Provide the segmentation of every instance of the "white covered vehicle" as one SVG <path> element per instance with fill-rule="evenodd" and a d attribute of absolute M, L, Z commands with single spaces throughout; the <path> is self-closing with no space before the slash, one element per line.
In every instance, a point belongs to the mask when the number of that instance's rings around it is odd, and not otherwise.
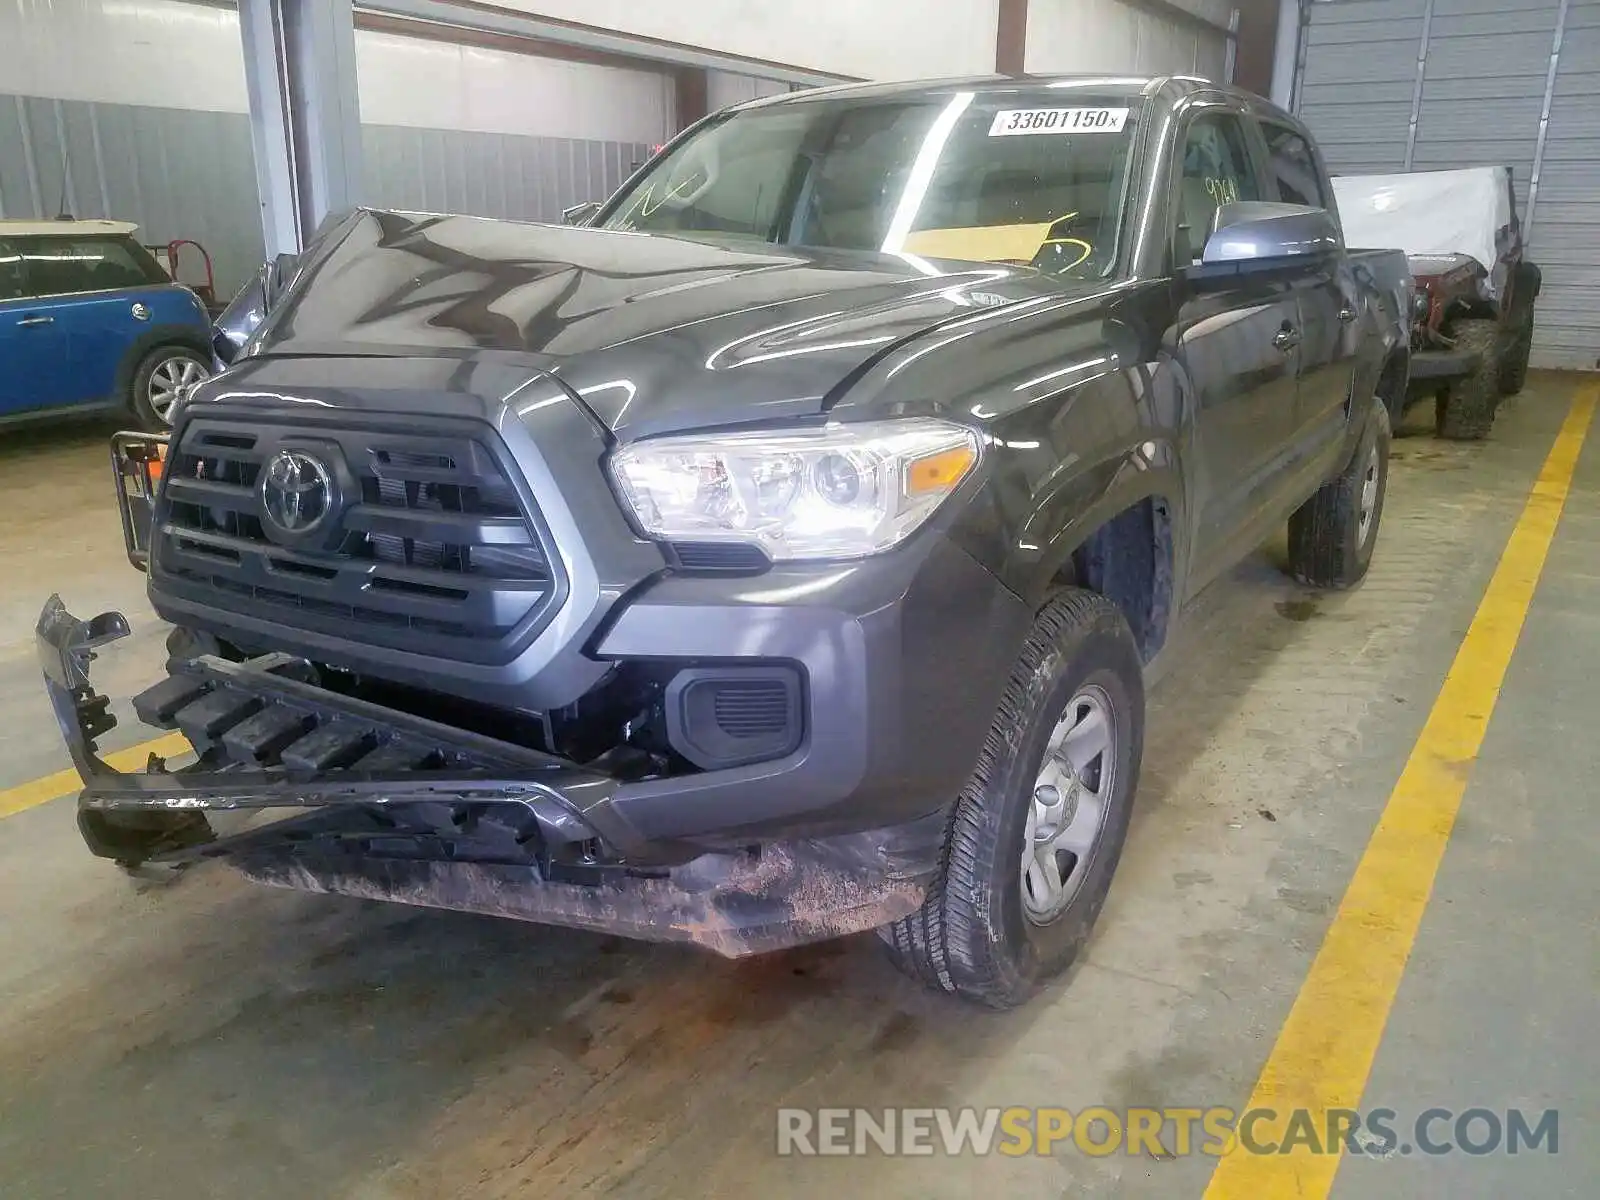
<path fill-rule="evenodd" d="M 1525 381 L 1531 347 L 1535 303 L 1542 279 L 1538 268 L 1524 259 L 1522 231 L 1509 167 L 1475 167 L 1460 170 L 1334 177 L 1333 184 L 1348 245 L 1397 246 L 1406 251 L 1416 285 L 1416 310 L 1413 315 L 1410 400 L 1434 397 L 1437 432 L 1444 437 L 1475 439 L 1488 435 L 1500 398 L 1520 391 Z"/>

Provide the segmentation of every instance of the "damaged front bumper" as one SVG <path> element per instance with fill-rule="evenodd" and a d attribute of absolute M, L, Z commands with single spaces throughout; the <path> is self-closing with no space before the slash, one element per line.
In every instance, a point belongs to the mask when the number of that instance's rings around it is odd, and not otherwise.
<path fill-rule="evenodd" d="M 125 863 L 177 864 L 220 857 L 258 882 L 700 945 L 727 956 L 740 956 L 871 929 L 917 910 L 937 861 L 944 821 L 939 814 L 903 826 L 833 837 L 766 842 L 734 851 L 643 840 L 615 807 L 630 783 L 561 759 L 320 687 L 307 663 L 284 654 L 239 663 L 206 656 L 169 664 L 169 677 L 135 698 L 134 709 L 147 725 L 182 732 L 195 750 L 194 763 L 175 767 L 153 755 L 142 772 L 119 772 L 101 757 L 96 742 L 117 725 L 108 698 L 94 691 L 88 671 L 98 649 L 129 635 L 127 620 L 115 612 L 81 622 L 53 596 L 38 619 L 37 642 L 46 690 L 83 787 L 78 824 L 92 852 Z M 218 828 L 225 814 L 244 821 L 235 831 Z"/>

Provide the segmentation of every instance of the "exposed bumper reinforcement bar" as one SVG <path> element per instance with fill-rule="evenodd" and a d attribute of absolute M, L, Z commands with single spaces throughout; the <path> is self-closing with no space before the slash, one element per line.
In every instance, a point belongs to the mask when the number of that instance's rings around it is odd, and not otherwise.
<path fill-rule="evenodd" d="M 1482 363 L 1483 355 L 1475 351 L 1429 350 L 1416 353 L 1411 358 L 1410 380 L 1414 382 L 1445 380 L 1465 377 L 1476 371 Z"/>
<path fill-rule="evenodd" d="M 735 957 L 870 929 L 916 911 L 935 863 L 944 819 L 937 814 L 913 825 L 830 838 L 767 844 L 737 853 L 704 853 L 671 867 L 650 867 L 651 850 L 610 807 L 624 783 L 567 761 L 330 692 L 298 676 L 292 658 L 272 655 L 243 664 L 197 658 L 134 701 L 141 718 L 159 727 L 183 729 L 200 756 L 194 766 L 174 769 L 153 756 L 144 773 L 121 773 L 101 759 L 96 741 L 117 725 L 108 699 L 93 690 L 88 671 L 98 649 L 129 635 L 128 621 L 115 612 L 81 622 L 52 596 L 37 622 L 37 643 L 47 694 L 83 786 L 78 823 L 93 853 L 128 863 L 182 863 L 220 857 L 258 882 L 698 945 Z M 281 819 L 220 837 L 207 816 L 268 809 Z M 313 749 L 351 746 L 360 747 L 351 765 L 318 771 Z M 250 767 L 250 756 L 299 761 L 304 769 Z M 558 862 L 580 879 L 561 878 Z M 573 862 L 609 864 L 570 870 Z M 296 756 L 283 747 L 308 743 Z"/>

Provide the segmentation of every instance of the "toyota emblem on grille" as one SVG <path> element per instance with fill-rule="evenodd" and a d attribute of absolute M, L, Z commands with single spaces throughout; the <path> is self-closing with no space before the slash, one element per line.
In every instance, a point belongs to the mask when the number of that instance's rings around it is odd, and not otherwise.
<path fill-rule="evenodd" d="M 281 449 L 269 459 L 263 471 L 261 493 L 264 516 L 268 523 L 287 534 L 301 535 L 315 528 L 328 516 L 333 506 L 333 481 L 328 467 L 313 455 L 297 450 Z"/>

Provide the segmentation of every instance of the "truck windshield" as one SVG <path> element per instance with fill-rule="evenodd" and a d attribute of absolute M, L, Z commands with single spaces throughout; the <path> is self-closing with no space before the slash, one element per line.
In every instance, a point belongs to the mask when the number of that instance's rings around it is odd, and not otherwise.
<path fill-rule="evenodd" d="M 736 112 L 705 128 L 646 169 L 604 208 L 597 225 L 616 230 L 894 254 L 904 257 L 1023 264 L 1075 277 L 1101 277 L 1112 270 L 1140 101 L 1042 88 L 986 94 L 966 92 L 912 99 L 817 98 Z"/>

